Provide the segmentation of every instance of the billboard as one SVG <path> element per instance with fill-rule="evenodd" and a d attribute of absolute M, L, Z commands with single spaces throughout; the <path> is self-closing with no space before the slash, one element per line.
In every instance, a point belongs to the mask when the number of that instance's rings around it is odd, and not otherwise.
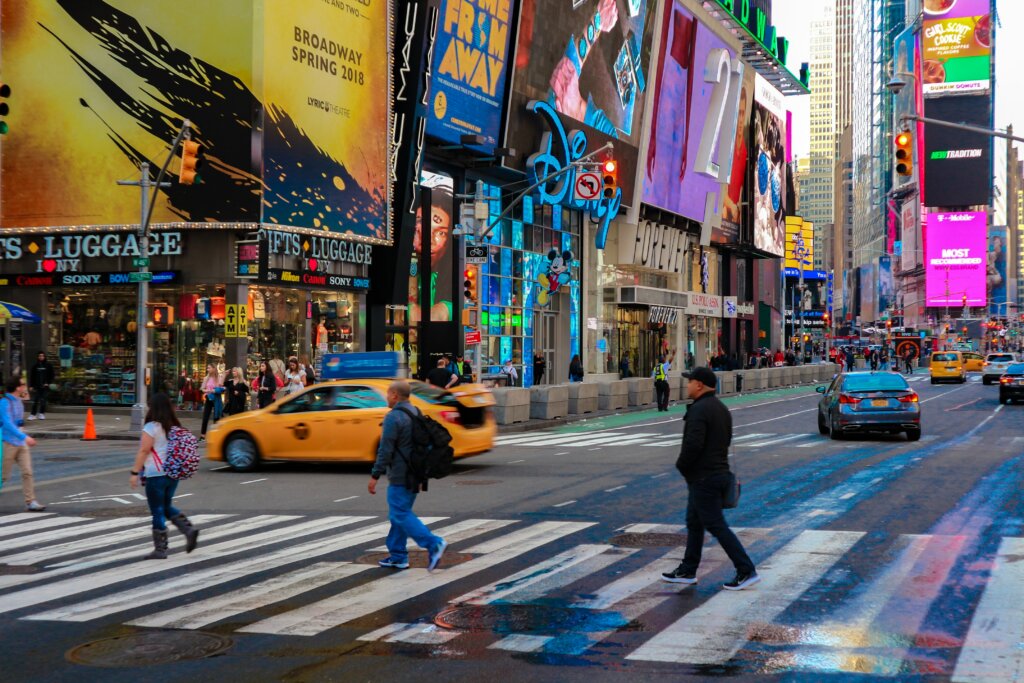
<path fill-rule="evenodd" d="M 193 139 L 204 145 L 206 161 L 199 183 L 189 186 L 173 182 L 158 198 L 152 221 L 266 223 L 346 234 L 359 240 L 387 241 L 386 141 L 388 126 L 388 46 L 372 37 L 386 33 L 389 13 L 386 0 L 366 0 L 357 16 L 336 5 L 315 0 L 281 3 L 228 0 L 215 3 L 186 0 L 170 5 L 127 1 L 3 0 L 3 77 L 16 93 L 0 166 L 6 186 L 0 211 L 0 223 L 5 227 L 125 226 L 139 223 L 139 194 L 114 182 L 137 174 L 139 163 L 149 162 L 154 177 L 184 119 L 193 123 Z M 168 180 L 176 181 L 177 162 L 170 163 Z"/>
<path fill-rule="evenodd" d="M 755 248 L 779 256 L 783 256 L 786 207 L 786 112 L 782 94 L 758 74 L 755 79 L 753 138 L 752 150 L 755 155 L 753 220 Z"/>
<path fill-rule="evenodd" d="M 912 26 L 898 34 L 894 41 L 894 57 L 895 63 L 894 72 L 900 74 L 913 74 L 917 79 L 919 50 L 918 35 Z M 894 94 L 894 110 L 893 117 L 898 130 L 913 126 L 915 130 L 918 123 L 903 123 L 900 118 L 905 115 L 919 115 L 918 100 L 919 89 L 914 85 L 918 82 L 905 75 L 900 77 L 908 81 L 908 87 L 903 88 L 899 93 Z M 892 168 L 894 187 L 918 180 L 918 164 L 914 163 L 912 176 L 904 176 L 897 173 L 894 163 Z M 914 140 L 919 143 L 921 135 L 915 135 Z M 915 163 L 918 156 L 915 149 Z"/>
<path fill-rule="evenodd" d="M 633 190 L 649 75 L 651 34 L 654 19 L 653 4 L 650 0 L 587 0 L 568 2 L 557 0 L 522 0 L 513 81 L 507 118 L 506 146 L 517 149 L 522 163 L 539 148 L 545 128 L 538 118 L 524 115 L 531 100 L 545 101 L 553 107 L 566 131 L 577 129 L 585 133 L 592 150 L 610 141 L 615 146 L 611 154 L 618 162 L 623 205 L 633 204 Z"/>
<path fill-rule="evenodd" d="M 813 267 L 814 252 L 813 223 L 804 220 L 798 216 L 786 216 L 785 221 L 786 236 L 785 249 L 785 267 L 800 270 L 806 270 Z"/>
<path fill-rule="evenodd" d="M 918 201 L 905 201 L 901 208 L 901 242 L 900 265 L 902 270 L 911 270 L 917 267 L 920 262 L 919 228 L 918 209 Z"/>
<path fill-rule="evenodd" d="M 986 212 L 978 212 L 928 213 L 925 238 L 926 248 L 926 298 L 928 306 L 962 306 L 965 294 L 969 306 L 984 306 L 986 301 L 986 274 L 987 254 L 986 231 Z"/>
<path fill-rule="evenodd" d="M 432 60 L 431 105 L 428 109 L 427 134 L 457 145 L 464 134 L 482 135 L 485 141 L 484 148 L 489 151 L 497 145 L 500 128 L 511 34 L 512 0 L 496 0 L 474 3 L 467 0 L 442 0 Z"/>
<path fill-rule="evenodd" d="M 925 169 L 924 206 L 954 207 L 983 205 L 990 203 L 992 170 L 991 141 L 986 135 L 932 124 L 925 124 Z M 989 128 L 991 123 L 991 98 L 987 95 L 935 98 L 925 101 L 925 116 L 928 118 Z"/>
<path fill-rule="evenodd" d="M 865 323 L 874 321 L 878 318 L 877 278 L 876 265 L 872 263 L 860 267 L 860 285 L 861 289 L 860 306 L 861 323 Z"/>
<path fill-rule="evenodd" d="M 893 276 L 892 264 L 892 260 L 889 255 L 879 257 L 878 268 L 878 308 L 879 312 L 887 311 L 895 307 L 895 284 Z"/>
<path fill-rule="evenodd" d="M 749 187 L 745 187 L 750 153 L 751 129 L 755 70 L 748 68 L 744 73 L 741 89 L 731 171 L 722 209 L 722 232 L 729 242 L 737 241 L 742 221 L 742 202 L 750 192 Z"/>
<path fill-rule="evenodd" d="M 922 90 L 926 96 L 959 93 L 985 92 L 989 90 L 991 77 L 990 60 L 992 49 L 992 30 L 989 0 L 926 0 L 921 34 L 923 65 L 923 77 Z"/>
<path fill-rule="evenodd" d="M 651 129 L 643 175 L 643 203 L 700 222 L 705 221 L 708 199 L 717 213 L 722 201 L 719 174 L 728 182 L 730 168 L 721 168 L 712 175 L 707 167 L 699 169 L 697 159 L 702 143 L 709 139 L 715 151 L 719 144 L 731 145 L 735 139 L 732 129 L 736 119 L 736 110 L 727 106 L 730 77 L 720 78 L 719 63 L 724 54 L 733 60 L 737 55 L 708 28 L 682 7 L 681 2 L 665 3 L 661 40 L 662 47 L 657 66 Z M 711 107 L 715 95 L 725 98 L 725 106 L 719 99 L 719 108 Z M 716 130 L 729 138 L 715 140 Z M 730 153 L 727 158 L 730 164 L 734 155 Z"/>
<path fill-rule="evenodd" d="M 986 266 L 986 280 L 990 314 L 1002 317 L 1009 315 L 1008 304 L 1008 278 L 1007 261 L 1009 245 L 1008 238 L 1008 228 L 1004 226 L 992 226 L 988 233 L 988 248 Z"/>

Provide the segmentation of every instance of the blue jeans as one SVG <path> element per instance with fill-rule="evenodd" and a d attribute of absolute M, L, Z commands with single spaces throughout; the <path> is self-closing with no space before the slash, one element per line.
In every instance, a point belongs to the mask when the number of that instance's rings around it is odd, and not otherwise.
<path fill-rule="evenodd" d="M 152 525 L 154 529 L 166 530 L 166 520 L 179 514 L 179 510 L 173 507 L 172 500 L 179 481 L 165 475 L 160 476 L 148 477 L 145 484 L 145 489 L 147 500 L 152 516 Z"/>
<path fill-rule="evenodd" d="M 695 572 L 700 564 L 705 530 L 715 537 L 734 565 L 738 573 L 751 573 L 756 569 L 739 540 L 728 526 L 722 511 L 722 502 L 730 481 L 729 474 L 715 474 L 688 484 L 688 499 L 686 519 L 687 529 L 687 540 L 685 554 L 682 564 L 685 569 Z"/>
<path fill-rule="evenodd" d="M 389 485 L 387 491 L 387 500 L 391 525 L 386 541 L 386 546 L 392 559 L 404 562 L 408 560 L 407 539 L 411 537 L 419 546 L 428 551 L 443 540 L 439 537 L 433 534 L 412 511 L 417 494 L 400 485 Z"/>

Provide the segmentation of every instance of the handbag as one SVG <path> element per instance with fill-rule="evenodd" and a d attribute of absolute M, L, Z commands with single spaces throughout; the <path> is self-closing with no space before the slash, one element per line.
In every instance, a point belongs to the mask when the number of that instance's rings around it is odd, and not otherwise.
<path fill-rule="evenodd" d="M 723 496 L 722 505 L 722 509 L 732 509 L 737 508 L 740 500 L 742 489 L 742 485 L 737 475 L 730 466 L 729 481 Z M 730 460 L 734 460 L 734 453 L 730 447 Z"/>

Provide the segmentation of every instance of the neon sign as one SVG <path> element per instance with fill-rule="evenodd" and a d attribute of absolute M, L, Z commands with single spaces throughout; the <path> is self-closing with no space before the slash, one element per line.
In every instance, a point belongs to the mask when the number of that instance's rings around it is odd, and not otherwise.
<path fill-rule="evenodd" d="M 575 199 L 573 190 L 578 170 L 574 163 L 586 154 L 587 137 L 582 131 L 574 130 L 567 133 L 553 107 L 546 102 L 534 100 L 528 103 L 527 109 L 541 116 L 546 122 L 548 131 L 543 134 L 539 151 L 531 155 L 527 161 L 528 179 L 534 184 L 555 174 L 559 174 L 536 189 L 540 204 L 557 205 L 582 211 L 589 211 L 592 220 L 599 224 L 595 236 L 596 249 L 604 250 L 611 221 L 618 213 L 621 206 L 622 196 L 621 188 L 616 188 L 613 196 L 609 198 L 602 196 L 592 200 Z"/>

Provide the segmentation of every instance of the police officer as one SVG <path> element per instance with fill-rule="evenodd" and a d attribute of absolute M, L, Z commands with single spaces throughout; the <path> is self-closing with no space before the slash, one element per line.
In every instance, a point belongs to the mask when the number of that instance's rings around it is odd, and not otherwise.
<path fill-rule="evenodd" d="M 652 375 L 656 392 L 658 412 L 667 411 L 670 397 L 670 388 L 667 379 L 669 375 L 674 357 L 675 353 L 674 350 L 668 359 L 663 355 L 659 356 L 658 362 L 655 366 Z"/>

